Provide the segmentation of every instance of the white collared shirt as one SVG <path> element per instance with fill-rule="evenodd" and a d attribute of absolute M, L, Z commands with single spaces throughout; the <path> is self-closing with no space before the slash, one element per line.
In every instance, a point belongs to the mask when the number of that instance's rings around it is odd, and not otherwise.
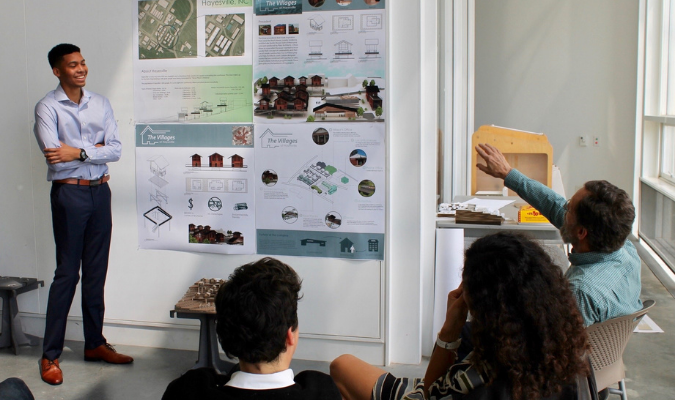
<path fill-rule="evenodd" d="M 265 390 L 283 388 L 291 386 L 295 384 L 294 379 L 294 375 L 292 369 L 287 369 L 283 371 L 271 374 L 255 374 L 239 371 L 233 373 L 230 379 L 225 385 L 228 386 L 244 389 L 257 390 Z"/>

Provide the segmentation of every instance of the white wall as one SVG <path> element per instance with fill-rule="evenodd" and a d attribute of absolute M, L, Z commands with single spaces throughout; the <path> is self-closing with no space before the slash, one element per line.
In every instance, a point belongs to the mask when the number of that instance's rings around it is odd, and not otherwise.
<path fill-rule="evenodd" d="M 633 194 L 633 176 L 637 72 L 638 2 L 633 0 L 539 0 L 535 1 L 513 0 L 478 0 L 476 6 L 475 127 L 491 124 L 546 134 L 554 149 L 554 163 L 561 168 L 566 193 L 569 198 L 586 180 L 605 179 Z M 579 147 L 577 138 L 581 135 L 600 138 L 600 147 Z"/>
<path fill-rule="evenodd" d="M 229 256 L 179 252 L 138 250 L 136 222 L 132 66 L 132 20 L 135 16 L 135 1 L 103 2 L 18 0 L 9 3 L 0 15 L 0 33 L 12 43 L 0 54 L 0 66 L 5 76 L 1 83 L 0 117 L 3 122 L 5 143 L 0 148 L 1 218 L 5 227 L 0 234 L 0 274 L 36 277 L 45 281 L 45 288 L 21 295 L 19 301 L 25 328 L 30 333 L 42 336 L 48 289 L 54 270 L 54 249 L 49 201 L 50 184 L 45 180 L 46 166 L 32 134 L 34 104 L 58 83 L 47 63 L 47 52 L 56 43 L 69 42 L 80 46 L 89 66 L 87 88 L 109 97 L 114 110 L 124 148 L 121 161 L 110 164 L 114 224 L 109 271 L 106 286 L 106 325 L 103 332 L 112 343 L 172 348 L 197 349 L 197 330 L 192 321 L 170 319 L 169 311 L 191 283 L 203 277 L 227 277 L 235 267 L 259 257 L 255 256 Z M 300 358 L 327 360 L 346 352 L 354 353 L 373 363 L 393 362 L 419 363 L 421 355 L 421 288 L 420 249 L 422 245 L 420 238 L 420 178 L 424 173 L 433 183 L 433 171 L 422 171 L 418 162 L 420 151 L 420 112 L 413 107 L 420 95 L 419 86 L 390 84 L 387 91 L 388 159 L 407 159 L 407 163 L 389 163 L 387 223 L 387 263 L 291 257 L 281 258 L 296 269 L 303 279 L 304 298 L 299 306 L 302 343 L 296 354 Z M 388 8 L 390 38 L 388 63 L 390 82 L 414 82 L 421 80 L 420 27 L 420 6 L 414 2 L 392 2 Z M 70 312 L 67 339 L 82 340 L 79 288 Z M 426 272 L 433 269 L 427 258 Z"/>

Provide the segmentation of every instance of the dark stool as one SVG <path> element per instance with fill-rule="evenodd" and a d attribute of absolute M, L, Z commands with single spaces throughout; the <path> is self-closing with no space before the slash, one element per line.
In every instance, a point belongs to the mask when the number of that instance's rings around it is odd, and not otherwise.
<path fill-rule="evenodd" d="M 233 372 L 232 368 L 239 365 L 232 362 L 226 361 L 220 358 L 219 351 L 219 344 L 216 332 L 216 313 L 211 313 L 197 312 L 171 310 L 170 317 L 193 319 L 198 319 L 200 322 L 200 333 L 198 355 L 198 359 L 192 369 L 207 367 L 213 368 L 217 373 L 221 375 Z"/>
<path fill-rule="evenodd" d="M 44 281 L 39 281 L 34 278 L 4 277 L 0 277 L 0 297 L 2 300 L 3 309 L 2 314 L 2 330 L 0 336 L 0 348 L 9 347 L 13 347 L 15 355 L 18 354 L 18 347 L 22 345 L 29 345 L 33 346 L 38 344 L 38 339 L 25 334 L 22 329 L 20 318 L 18 314 L 17 296 L 22 293 L 36 289 L 40 286 L 44 286 Z"/>

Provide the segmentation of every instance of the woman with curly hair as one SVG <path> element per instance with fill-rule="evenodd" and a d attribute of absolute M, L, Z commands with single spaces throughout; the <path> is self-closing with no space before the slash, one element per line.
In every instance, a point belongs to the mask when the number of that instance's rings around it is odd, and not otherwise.
<path fill-rule="evenodd" d="M 471 392 L 471 398 L 554 399 L 576 399 L 576 377 L 590 373 L 584 357 L 589 348 L 584 325 L 575 300 L 561 271 L 542 248 L 535 242 L 522 235 L 511 233 L 498 233 L 477 239 L 466 252 L 462 285 L 448 294 L 446 319 L 441 329 L 424 378 L 398 378 L 351 355 L 340 356 L 331 363 L 331 373 L 344 399 L 382 400 L 461 399 Z M 460 335 L 469 311 L 472 317 L 470 337 L 474 350 L 457 363 L 457 350 L 461 343 Z"/>

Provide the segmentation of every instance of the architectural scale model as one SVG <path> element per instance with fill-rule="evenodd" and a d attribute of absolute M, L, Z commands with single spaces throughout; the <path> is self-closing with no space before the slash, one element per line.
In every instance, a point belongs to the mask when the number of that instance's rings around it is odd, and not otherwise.
<path fill-rule="evenodd" d="M 187 291 L 180 300 L 176 303 L 175 308 L 176 311 L 183 311 L 215 314 L 215 297 L 221 285 L 225 283 L 225 280 L 212 278 L 202 278 L 189 287 Z"/>

